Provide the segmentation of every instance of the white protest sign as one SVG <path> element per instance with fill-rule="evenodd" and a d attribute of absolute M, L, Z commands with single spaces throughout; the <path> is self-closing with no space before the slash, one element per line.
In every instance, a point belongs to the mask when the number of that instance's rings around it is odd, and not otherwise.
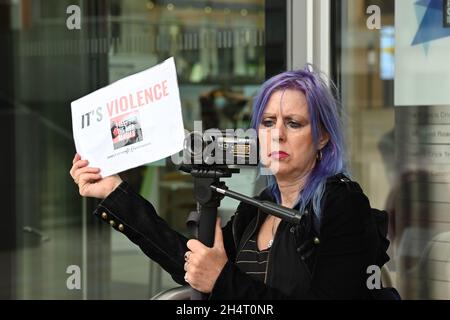
<path fill-rule="evenodd" d="M 104 177 L 148 163 L 160 160 L 179 152 L 183 147 L 184 131 L 175 63 L 173 58 L 169 58 L 161 64 L 131 76 L 125 78 L 75 101 L 71 103 L 73 133 L 77 152 L 85 159 L 89 161 L 89 167 L 99 167 Z"/>

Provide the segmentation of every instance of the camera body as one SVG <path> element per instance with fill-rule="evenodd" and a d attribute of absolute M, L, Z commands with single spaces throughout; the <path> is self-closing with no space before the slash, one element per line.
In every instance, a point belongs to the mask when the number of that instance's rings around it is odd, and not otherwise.
<path fill-rule="evenodd" d="M 259 161 L 258 141 L 256 131 L 251 129 L 245 131 L 241 129 L 231 130 L 208 129 L 204 132 L 195 131 L 188 134 L 185 138 L 183 152 L 183 160 L 184 164 L 198 166 L 214 166 L 219 167 L 232 165 L 245 166 L 257 166 Z"/>

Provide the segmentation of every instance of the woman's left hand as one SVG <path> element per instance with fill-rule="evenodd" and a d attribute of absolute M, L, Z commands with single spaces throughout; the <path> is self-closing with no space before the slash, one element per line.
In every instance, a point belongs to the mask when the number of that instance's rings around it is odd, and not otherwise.
<path fill-rule="evenodd" d="M 185 255 L 186 261 L 184 268 L 186 272 L 185 279 L 191 286 L 193 288 L 203 293 L 211 293 L 215 283 L 220 273 L 228 260 L 225 250 L 223 242 L 222 230 L 220 224 L 220 218 L 218 218 L 216 222 L 214 246 L 211 248 L 206 246 L 197 240 L 190 240 L 186 243 L 189 250 Z"/>

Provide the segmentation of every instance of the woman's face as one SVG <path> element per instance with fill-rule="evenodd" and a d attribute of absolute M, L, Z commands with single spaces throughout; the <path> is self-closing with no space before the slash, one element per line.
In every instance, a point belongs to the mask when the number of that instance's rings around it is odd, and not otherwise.
<path fill-rule="evenodd" d="M 315 164 L 318 149 L 314 146 L 309 114 L 305 95 L 301 91 L 290 89 L 282 91 L 278 91 L 272 94 L 267 105 L 262 117 L 258 132 L 260 143 L 261 160 L 264 166 L 270 169 L 277 179 L 294 180 L 303 177 L 311 171 Z M 323 133 L 319 145 L 319 149 L 323 148 L 328 141 L 328 135 Z"/>

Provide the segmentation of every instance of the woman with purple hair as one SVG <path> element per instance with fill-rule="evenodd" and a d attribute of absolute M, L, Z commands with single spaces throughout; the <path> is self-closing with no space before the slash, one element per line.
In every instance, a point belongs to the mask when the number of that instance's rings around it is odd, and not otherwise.
<path fill-rule="evenodd" d="M 142 249 L 144 253 L 157 262 L 180 284 L 188 284 L 199 291 L 208 294 L 211 299 L 368 299 L 372 297 L 368 270 L 374 266 L 382 267 L 386 260 L 380 261 L 377 228 L 372 216 L 369 201 L 357 183 L 350 180 L 346 173 L 343 134 L 336 102 L 326 80 L 309 66 L 303 70 L 284 72 L 266 81 L 255 98 L 252 125 L 258 132 L 262 170 L 269 172 L 269 185 L 257 198 L 274 202 L 300 211 L 303 215 L 299 224 L 293 224 L 258 210 L 241 202 L 233 218 L 221 229 L 219 220 L 216 225 L 214 246 L 210 249 L 197 240 L 189 240 L 168 227 L 167 223 L 159 217 L 151 204 L 139 195 L 117 175 L 101 179 L 98 169 L 87 167 L 88 163 L 75 156 L 71 173 L 82 195 L 104 199 L 94 213 L 106 221 L 115 221 L 114 226 Z"/>

